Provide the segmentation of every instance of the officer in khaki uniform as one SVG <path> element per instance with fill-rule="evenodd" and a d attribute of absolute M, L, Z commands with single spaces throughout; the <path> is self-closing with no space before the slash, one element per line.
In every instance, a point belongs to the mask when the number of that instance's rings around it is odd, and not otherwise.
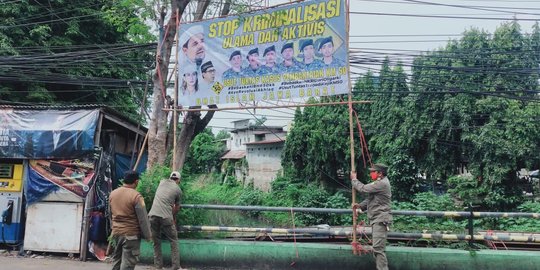
<path fill-rule="evenodd" d="M 175 171 L 170 174 L 170 178 L 161 180 L 156 192 L 149 215 L 153 239 L 154 255 L 154 265 L 156 269 L 162 269 L 163 265 L 163 260 L 161 248 L 161 236 L 162 232 L 171 245 L 171 254 L 173 269 L 184 269 L 180 267 L 180 262 L 178 244 L 178 240 L 175 217 L 179 209 L 182 193 L 182 192 L 179 186 L 180 178 L 180 173 Z"/>
<path fill-rule="evenodd" d="M 368 184 L 364 184 L 357 180 L 356 173 L 351 173 L 352 186 L 359 192 L 368 197 L 358 205 L 362 211 L 367 210 L 367 215 L 372 227 L 373 251 L 375 257 L 377 270 L 388 270 L 388 263 L 385 251 L 386 242 L 389 225 L 392 221 L 391 208 L 391 188 L 387 173 L 388 167 L 383 164 L 374 164 L 372 168 L 370 168 L 370 176 L 373 182 Z"/>
<path fill-rule="evenodd" d="M 109 200 L 109 205 L 112 216 L 112 237 L 115 244 L 113 256 L 113 270 L 133 270 L 138 261 L 140 250 L 141 237 L 148 240 L 151 240 L 150 226 L 143 198 L 136 190 L 139 180 L 139 174 L 134 171 L 127 171 L 124 175 L 123 185 L 110 193 Z"/>

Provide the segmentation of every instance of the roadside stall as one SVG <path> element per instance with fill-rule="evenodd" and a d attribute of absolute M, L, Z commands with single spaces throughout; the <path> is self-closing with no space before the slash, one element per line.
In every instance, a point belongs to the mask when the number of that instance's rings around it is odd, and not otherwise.
<path fill-rule="evenodd" d="M 0 140 L 0 210 L 6 213 L 1 223 L 4 233 L 5 239 L 0 238 L 0 243 L 20 245 L 26 251 L 56 252 L 80 254 L 81 259 L 85 259 L 88 250 L 98 258 L 103 259 L 107 244 L 108 220 L 107 205 L 108 195 L 122 176 L 118 173 L 130 168 L 145 135 L 146 130 L 114 111 L 106 107 L 86 106 L 82 108 L 66 107 L 1 107 Z M 128 162 L 125 157 L 131 157 Z"/>

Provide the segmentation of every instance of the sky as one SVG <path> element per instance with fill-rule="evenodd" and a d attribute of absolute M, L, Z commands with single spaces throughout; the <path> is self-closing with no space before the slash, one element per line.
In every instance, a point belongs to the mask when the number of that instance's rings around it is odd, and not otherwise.
<path fill-rule="evenodd" d="M 540 20 L 540 0 L 427 0 L 423 1 L 409 0 L 350 0 L 350 18 L 349 45 L 351 51 L 355 51 L 367 59 L 382 59 L 387 55 L 394 64 L 403 58 L 402 53 L 415 54 L 424 51 L 435 50 L 444 46 L 451 39 L 459 39 L 462 33 L 470 28 L 482 29 L 492 34 L 498 26 L 515 18 L 519 21 L 523 32 L 530 32 L 535 19 Z M 294 108 L 281 108 L 269 110 L 256 110 L 254 115 L 253 110 L 225 111 L 216 112 L 213 119 L 209 124 L 215 132 L 225 128 L 229 129 L 233 127 L 232 121 L 243 119 L 251 119 L 255 122 L 255 116 L 259 118 L 265 114 L 267 118 L 266 125 L 275 126 L 287 126 L 294 117 Z M 354 67 L 354 72 L 363 73 L 370 69 L 376 73 L 380 66 L 366 63 Z M 271 5 L 289 1 L 270 1 Z M 261 102 L 257 106 L 270 106 L 271 104 Z"/>

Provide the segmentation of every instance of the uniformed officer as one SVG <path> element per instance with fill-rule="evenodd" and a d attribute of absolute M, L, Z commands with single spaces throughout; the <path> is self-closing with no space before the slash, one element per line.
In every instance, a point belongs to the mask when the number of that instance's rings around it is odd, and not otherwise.
<path fill-rule="evenodd" d="M 175 171 L 170 174 L 169 179 L 162 179 L 159 184 L 154 197 L 152 207 L 148 215 L 151 227 L 154 252 L 154 265 L 156 269 L 162 269 L 163 265 L 161 238 L 162 233 L 168 241 L 169 240 L 171 247 L 171 253 L 172 269 L 176 270 L 181 269 L 178 246 L 178 239 L 176 225 L 176 215 L 180 208 L 180 204 L 182 196 L 182 191 L 179 186 L 180 180 L 180 173 Z"/>
<path fill-rule="evenodd" d="M 261 75 L 275 74 L 278 73 L 276 59 L 276 55 L 275 46 L 273 45 L 268 47 L 264 50 L 263 56 L 265 59 L 265 65 L 261 66 L 260 71 Z"/>
<path fill-rule="evenodd" d="M 134 171 L 125 171 L 123 185 L 110 193 L 109 200 L 109 205 L 112 218 L 112 238 L 115 245 L 113 253 L 113 270 L 133 270 L 139 260 L 141 238 L 150 240 L 152 236 L 145 206 L 144 200 L 140 193 L 136 191 L 137 186 L 139 182 L 139 174 Z"/>
<path fill-rule="evenodd" d="M 377 270 L 388 270 L 388 263 L 385 251 L 386 242 L 389 225 L 392 221 L 391 208 L 391 186 L 387 174 L 388 167 L 383 164 L 374 164 L 369 170 L 370 172 L 370 176 L 373 182 L 368 184 L 364 184 L 357 180 L 356 173 L 351 173 L 352 186 L 367 198 L 358 205 L 361 211 L 367 210 L 367 215 L 372 227 L 373 251 L 375 257 Z"/>
<path fill-rule="evenodd" d="M 283 58 L 283 62 L 278 65 L 278 70 L 280 73 L 284 73 L 299 72 L 302 70 L 301 67 L 303 65 L 294 58 L 294 53 L 293 44 L 294 43 L 290 42 L 284 44 L 281 50 L 281 53 Z"/>
<path fill-rule="evenodd" d="M 242 75 L 246 77 L 250 77 L 259 76 L 261 72 L 260 71 L 261 63 L 260 65 L 259 56 L 259 52 L 258 48 L 254 48 L 248 52 L 248 54 L 246 57 L 248 61 L 249 65 L 245 68 L 243 69 L 243 73 Z"/>
<path fill-rule="evenodd" d="M 241 76 L 242 66 L 242 60 L 241 53 L 239 50 L 235 50 L 230 56 L 229 61 L 231 65 L 231 68 L 227 69 L 223 74 L 223 79 L 239 78 Z"/>
<path fill-rule="evenodd" d="M 316 70 L 320 69 L 324 67 L 323 62 L 320 60 L 315 58 L 315 50 L 312 39 L 305 39 L 300 41 L 300 51 L 302 52 L 303 56 L 303 69 L 308 70 Z"/>
<path fill-rule="evenodd" d="M 333 56 L 335 50 L 332 36 L 328 36 L 328 37 L 322 39 L 319 44 L 319 52 L 322 54 L 325 67 L 341 67 L 345 66 L 345 62 L 341 60 L 334 57 Z"/>

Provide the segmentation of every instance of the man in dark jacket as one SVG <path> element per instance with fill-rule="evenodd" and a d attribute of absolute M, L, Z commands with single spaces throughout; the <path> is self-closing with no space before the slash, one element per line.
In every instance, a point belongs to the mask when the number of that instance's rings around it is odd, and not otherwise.
<path fill-rule="evenodd" d="M 115 245 L 113 256 L 113 270 L 133 270 L 137 264 L 140 251 L 141 238 L 151 240 L 151 231 L 143 198 L 136 190 L 139 180 L 139 174 L 134 171 L 127 171 L 124 175 L 124 184 L 110 193 L 109 200 L 110 211 L 112 215 L 112 235 Z"/>
<path fill-rule="evenodd" d="M 351 173 L 351 178 L 353 187 L 367 198 L 359 204 L 359 208 L 363 211 L 367 210 L 367 215 L 372 227 L 373 249 L 376 262 L 376 270 L 388 270 L 388 264 L 385 252 L 385 247 L 389 225 L 392 221 L 391 208 L 391 188 L 389 180 L 387 177 L 387 166 L 383 164 L 376 164 L 370 169 L 370 176 L 373 182 L 368 184 L 364 184 L 357 180 L 356 173 Z"/>

